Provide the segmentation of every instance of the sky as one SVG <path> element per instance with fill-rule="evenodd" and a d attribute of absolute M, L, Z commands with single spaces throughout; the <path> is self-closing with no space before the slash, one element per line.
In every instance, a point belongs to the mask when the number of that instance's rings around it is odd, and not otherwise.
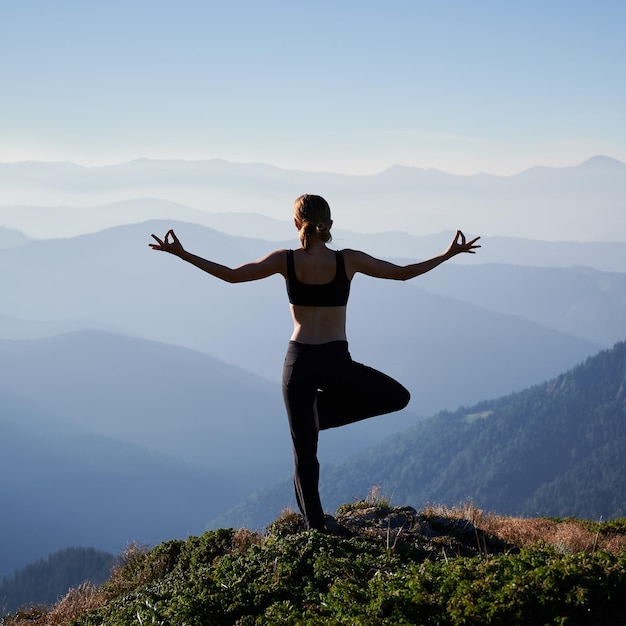
<path fill-rule="evenodd" d="M 92 166 L 123 162 L 138 158 L 173 159 L 222 159 L 242 163 L 261 162 L 288 169 L 370 175 L 397 164 L 462 174 L 487 173 L 507 176 L 537 165 L 568 167 L 601 153 L 626 162 L 626 82 L 622 76 L 626 51 L 626 3 L 622 0 L 431 1 L 419 0 L 318 0 L 314 2 L 229 0 L 0 0 L 0 163 L 30 160 L 67 161 Z"/>

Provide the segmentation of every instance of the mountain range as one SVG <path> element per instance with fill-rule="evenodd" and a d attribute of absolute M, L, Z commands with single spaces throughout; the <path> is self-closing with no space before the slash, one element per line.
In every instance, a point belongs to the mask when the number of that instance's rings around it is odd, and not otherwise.
<path fill-rule="evenodd" d="M 66 546 L 84 545 L 118 553 L 129 540 L 152 542 L 198 532 L 232 506 L 291 474 L 290 444 L 279 388 L 280 365 L 290 323 L 282 281 L 235 286 L 222 284 L 173 258 L 147 249 L 148 232 L 162 232 L 164 222 L 128 225 L 69 239 L 33 241 L 0 252 L 0 279 L 4 286 L 0 309 L 0 382 L 3 484 L 2 561 L 5 573 Z M 580 268 L 562 268 L 557 272 L 511 266 L 457 264 L 441 272 L 442 286 L 356 279 L 352 291 L 350 333 L 355 358 L 370 362 L 399 377 L 414 394 L 409 410 L 324 434 L 320 451 L 322 463 L 340 463 L 441 409 L 451 410 L 545 381 L 593 354 L 622 329 L 619 322 L 606 323 L 619 309 L 624 276 L 585 270 L 594 280 L 581 280 Z M 230 264 L 251 250 L 260 256 L 267 247 L 266 241 L 237 238 L 192 224 L 175 225 L 194 249 L 205 247 Z M 510 309 L 498 312 L 485 307 L 506 306 L 489 298 L 484 276 L 494 285 L 513 284 L 537 304 L 517 310 L 510 292 L 505 299 Z M 577 302 L 596 303 L 587 310 L 586 339 L 559 331 Z M 273 516 L 292 501 L 290 488 L 279 503 L 263 499 Z M 472 283 L 485 292 L 485 303 L 473 301 Z"/>
<path fill-rule="evenodd" d="M 293 200 L 302 193 L 319 193 L 327 198 L 333 208 L 337 226 L 363 233 L 398 231 L 420 235 L 432 234 L 459 227 L 484 236 L 504 236 L 547 241 L 626 241 L 626 219 L 623 202 L 626 197 L 626 165 L 609 157 L 597 156 L 576 166 L 559 168 L 536 167 L 511 176 L 474 175 L 462 176 L 432 170 L 395 166 L 374 175 L 360 176 L 285 170 L 261 164 L 240 164 L 221 161 L 157 161 L 145 159 L 102 167 L 84 167 L 68 163 L 25 162 L 0 164 L 0 191 L 4 207 L 0 212 L 0 226 L 10 226 L 2 216 L 20 214 L 23 226 L 29 215 L 28 207 L 91 207 L 141 199 L 170 202 L 203 212 L 259 214 L 279 220 L 289 220 Z M 163 208 L 154 205 L 148 219 L 154 219 Z M 29 227 L 38 228 L 32 219 Z M 18 227 L 29 235 L 28 228 Z"/>
<path fill-rule="evenodd" d="M 353 282 L 348 327 L 352 356 L 399 378 L 413 393 L 408 410 L 323 434 L 320 456 L 326 476 L 334 476 L 340 503 L 383 479 L 362 469 L 362 481 L 346 482 L 340 471 L 351 456 L 362 455 L 362 467 L 378 468 L 378 444 L 395 436 L 388 455 L 399 441 L 409 441 L 448 479 L 409 491 L 415 468 L 401 469 L 407 487 L 387 482 L 394 495 L 417 501 L 477 495 L 488 504 L 498 485 L 474 493 L 459 472 L 448 475 L 440 463 L 459 468 L 474 442 L 474 425 L 501 424 L 500 432 L 516 438 L 480 403 L 540 386 L 623 339 L 626 319 L 626 247 L 623 204 L 626 165 L 598 157 L 571 169 L 538 168 L 513 177 L 457 177 L 440 172 L 397 168 L 369 177 L 290 172 L 259 165 L 142 161 L 102 168 L 85 168 L 65 163 L 0 164 L 0 420 L 0 576 L 66 546 L 88 545 L 116 553 L 129 541 L 152 543 L 201 531 L 247 498 L 261 503 L 271 519 L 292 502 L 290 441 L 280 395 L 280 373 L 291 322 L 283 281 L 278 276 L 258 284 L 227 285 L 148 247 L 151 233 L 161 234 L 173 226 L 189 250 L 232 266 L 297 242 L 289 214 L 292 200 L 304 190 L 326 190 L 336 210 L 333 246 L 361 248 L 393 261 L 408 262 L 435 255 L 447 246 L 457 224 L 483 234 L 483 247 L 476 257 L 453 260 L 429 274 L 404 284 L 358 277 Z M 616 511 L 586 488 L 582 499 L 603 504 L 579 512 Z M 576 217 L 559 230 L 553 224 L 565 205 Z M 542 509 L 547 500 L 536 496 L 518 510 Z M 535 450 L 522 432 L 528 463 L 515 461 L 527 470 Z M 594 457 L 578 455 L 581 466 L 592 472 Z M 418 440 L 422 435 L 439 457 L 429 457 Z M 427 432 L 437 422 L 443 445 Z M 545 487 L 551 499 L 567 484 Z M 324 498 L 332 506 L 334 496 L 325 483 Z M 489 450 L 504 443 L 489 434 Z M 517 458 L 506 447 L 498 459 Z M 608 446 L 606 458 L 614 462 L 614 449 Z M 456 479 L 460 492 L 448 489 Z"/>
<path fill-rule="evenodd" d="M 405 285 L 357 276 L 353 284 L 348 333 L 359 359 L 372 360 L 393 375 L 403 375 L 393 365 L 400 360 L 408 363 L 415 373 L 427 357 L 435 379 L 452 376 L 454 393 L 430 399 L 430 384 L 415 389 L 423 400 L 418 413 L 427 414 L 527 386 L 558 373 L 583 357 L 620 340 L 626 304 L 623 300 L 626 282 L 623 274 L 567 268 L 557 271 L 499 265 L 459 264 L 452 263 Z M 89 327 L 189 347 L 278 382 L 284 349 L 289 336 L 291 322 L 282 279 L 275 277 L 261 282 L 235 286 L 222 283 L 166 255 L 148 249 L 149 232 L 162 233 L 167 226 L 174 226 L 188 249 L 229 265 L 265 255 L 271 248 L 266 241 L 235 237 L 196 225 L 171 222 L 152 222 L 123 226 L 69 239 L 36 241 L 8 250 L 0 250 L 0 283 L 4 286 L 0 310 L 6 321 L 5 331 L 0 327 L 0 337 L 11 339 L 37 337 L 36 323 L 82 329 Z M 485 389 L 457 382 L 444 355 L 454 345 L 466 345 L 484 370 L 482 380 L 502 383 Z M 24 335 L 9 330 L 18 326 L 21 320 Z M 241 330 L 252 306 L 254 314 Z M 439 287 L 435 275 L 439 275 L 445 287 Z M 515 297 L 521 294 L 521 304 L 517 307 Z M 496 366 L 506 360 L 507 368 Z"/>

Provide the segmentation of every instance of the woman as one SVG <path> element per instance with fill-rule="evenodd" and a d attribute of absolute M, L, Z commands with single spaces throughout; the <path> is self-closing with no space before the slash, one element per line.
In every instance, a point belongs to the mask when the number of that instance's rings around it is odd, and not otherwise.
<path fill-rule="evenodd" d="M 259 260 L 234 268 L 224 266 L 187 252 L 171 229 L 162 239 L 152 235 L 157 243 L 148 245 L 153 249 L 170 253 L 220 279 L 233 283 L 257 280 L 279 273 L 285 278 L 294 325 L 283 368 L 283 394 L 291 431 L 295 464 L 294 483 L 297 501 L 307 529 L 326 530 L 325 519 L 318 491 L 319 469 L 317 446 L 319 431 L 402 409 L 409 403 L 409 392 L 399 383 L 382 373 L 353 361 L 349 354 L 346 333 L 346 309 L 352 277 L 359 272 L 376 278 L 407 280 L 429 271 L 459 253 L 475 253 L 478 237 L 468 242 L 461 231 L 457 231 L 453 241 L 444 253 L 429 260 L 402 266 L 378 259 L 356 250 L 333 251 L 325 245 L 331 241 L 332 218 L 329 205 L 322 197 L 308 194 L 300 197 L 294 202 L 294 223 L 299 232 L 300 248 L 296 250 L 277 250 Z"/>

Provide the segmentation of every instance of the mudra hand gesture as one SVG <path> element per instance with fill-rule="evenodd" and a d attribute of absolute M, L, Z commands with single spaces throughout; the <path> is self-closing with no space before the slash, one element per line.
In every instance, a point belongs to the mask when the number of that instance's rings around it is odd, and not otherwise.
<path fill-rule="evenodd" d="M 154 244 L 148 244 L 153 250 L 164 251 L 179 256 L 184 250 L 182 245 L 171 228 L 162 239 L 153 234 L 150 236 L 158 243 Z"/>
<path fill-rule="evenodd" d="M 461 253 L 468 253 L 475 254 L 475 249 L 482 247 L 475 244 L 481 237 L 477 237 L 466 243 L 466 238 L 462 231 L 457 230 L 453 240 L 446 252 L 446 256 L 451 257 Z"/>

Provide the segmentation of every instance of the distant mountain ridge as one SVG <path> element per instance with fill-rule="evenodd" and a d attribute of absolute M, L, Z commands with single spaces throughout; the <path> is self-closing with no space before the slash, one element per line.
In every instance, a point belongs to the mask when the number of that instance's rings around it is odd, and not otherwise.
<path fill-rule="evenodd" d="M 418 507 L 435 502 L 454 506 L 470 500 L 481 509 L 503 515 L 579 517 L 598 521 L 626 516 L 626 351 L 626 342 L 621 342 L 551 380 L 514 394 L 436 415 L 341 464 L 322 466 L 320 490 L 325 508 L 329 513 L 349 498 L 362 499 L 374 484 L 396 504 Z M 261 528 L 271 519 L 278 507 L 295 506 L 288 478 L 272 487 L 268 487 L 212 522 L 214 528 L 225 526 Z"/>
<path fill-rule="evenodd" d="M 70 162 L 30 161 L 0 163 L 0 183 L 17 187 L 21 183 L 46 185 L 50 188 L 75 187 L 79 181 L 79 186 L 97 185 L 110 188 L 112 182 L 119 186 L 141 185 L 155 182 L 154 173 L 158 174 L 157 183 L 164 184 L 174 182 L 181 184 L 207 184 L 207 177 L 213 176 L 217 177 L 236 178 L 239 172 L 243 172 L 248 178 L 268 181 L 290 176 L 314 177 L 320 175 L 342 179 L 374 179 L 380 177 L 390 177 L 396 181 L 403 177 L 407 179 L 424 178 L 432 176 L 459 180 L 491 177 L 501 179 L 529 176 L 546 172 L 566 173 L 572 170 L 599 170 L 603 172 L 626 173 L 626 164 L 614 158 L 604 155 L 596 155 L 572 166 L 533 166 L 508 176 L 495 175 L 484 173 L 461 175 L 434 168 L 424 168 L 394 164 L 374 174 L 344 174 L 298 170 L 289 170 L 272 165 L 255 162 L 250 163 L 234 162 L 216 158 L 201 160 L 165 159 L 140 158 L 124 162 L 97 166 L 85 166 Z"/>
<path fill-rule="evenodd" d="M 256 213 L 277 219 L 288 219 L 294 199 L 302 193 L 320 193 L 330 201 L 337 224 L 367 233 L 397 230 L 423 235 L 461 227 L 471 233 L 547 240 L 586 241 L 626 241 L 626 218 L 624 208 L 626 193 L 626 165 L 606 157 L 592 159 L 576 166 L 559 168 L 533 168 L 512 176 L 501 177 L 488 175 L 462 176 L 415 168 L 393 167 L 374 175 L 360 176 L 286 170 L 260 164 L 240 164 L 221 161 L 157 161 L 145 159 L 103 167 L 82 167 L 67 163 L 0 163 L 0 189 L 4 206 L 88 206 L 148 198 L 176 203 L 198 210 Z"/>
<path fill-rule="evenodd" d="M 0 227 L 0 250 L 16 248 L 28 242 L 29 238 L 23 233 L 16 229 Z"/>
<path fill-rule="evenodd" d="M 0 248 L 15 248 L 34 239 L 71 238 L 97 232 L 118 226 L 142 223 L 161 219 L 164 224 L 184 222 L 204 226 L 234 237 L 265 240 L 268 247 L 293 240 L 295 231 L 292 220 L 272 218 L 255 213 L 201 211 L 173 202 L 148 199 L 134 199 L 104 205 L 71 207 L 67 206 L 0 206 L 0 223 L 10 228 L 0 227 Z M 590 242 L 532 240 L 513 237 L 483 237 L 483 249 L 471 264 L 500 263 L 530 267 L 566 267 L 583 266 L 611 272 L 623 272 L 626 268 L 626 243 L 615 240 Z M 439 251 L 445 249 L 452 237 L 452 230 L 430 235 L 415 235 L 399 231 L 384 231 L 369 234 L 356 232 L 343 228 L 333 228 L 333 239 L 337 247 L 360 249 L 379 257 L 414 260 L 423 256 L 427 250 Z"/>

